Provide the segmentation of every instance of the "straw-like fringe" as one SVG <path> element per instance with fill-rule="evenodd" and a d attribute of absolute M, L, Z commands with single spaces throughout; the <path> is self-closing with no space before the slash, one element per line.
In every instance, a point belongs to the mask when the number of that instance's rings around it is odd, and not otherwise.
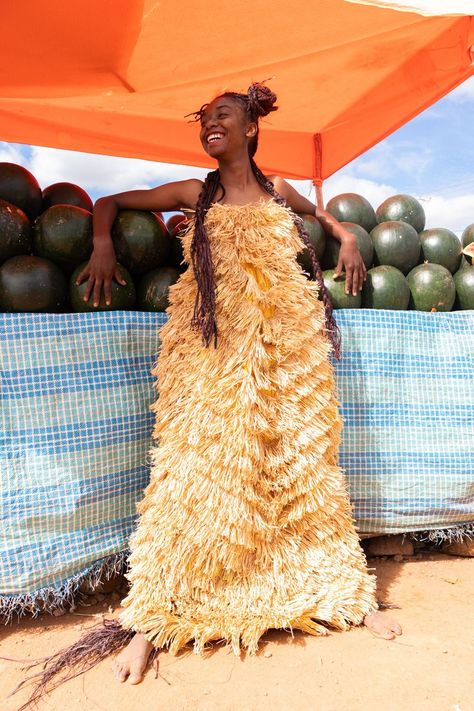
<path fill-rule="evenodd" d="M 272 201 L 255 205 L 213 205 L 207 212 L 206 225 L 211 245 L 217 286 L 216 315 L 219 326 L 219 348 L 203 348 L 200 336 L 189 328 L 197 286 L 190 269 L 170 289 L 169 319 L 161 330 L 161 354 L 154 368 L 159 397 L 152 407 L 157 416 L 153 435 L 160 443 L 150 451 L 152 477 L 137 508 L 140 518 L 130 540 L 130 594 L 122 601 L 121 624 L 143 633 L 156 647 L 168 647 L 173 654 L 194 638 L 194 652 L 201 653 L 209 640 L 224 639 L 237 655 L 242 647 L 254 654 L 260 637 L 268 628 L 301 629 L 316 634 L 361 623 L 365 615 L 377 608 L 374 576 L 369 574 L 355 528 L 343 474 L 336 462 L 342 424 L 329 354 L 332 348 L 325 332 L 324 306 L 318 299 L 318 284 L 307 279 L 295 258 L 303 246 L 288 210 Z M 183 237 L 185 261 L 190 261 L 191 229 Z"/>
<path fill-rule="evenodd" d="M 17 711 L 24 711 L 32 705 L 37 703 L 44 695 L 49 693 L 61 684 L 86 672 L 120 648 L 125 646 L 131 640 L 135 633 L 129 630 L 124 630 L 117 620 L 110 620 L 104 619 L 99 625 L 99 629 L 96 624 L 75 643 L 47 657 L 36 660 L 21 669 L 27 671 L 43 663 L 43 670 L 25 678 L 8 696 L 12 696 L 25 686 L 29 684 L 34 686 L 29 698 Z M 154 660 L 150 658 L 149 663 Z"/>
<path fill-rule="evenodd" d="M 440 546 L 445 543 L 463 542 L 474 538 L 474 523 L 470 522 L 465 524 L 456 524 L 449 527 L 438 529 L 411 532 L 408 534 L 411 539 L 415 541 L 432 543 Z"/>
<path fill-rule="evenodd" d="M 18 622 L 22 616 L 30 615 L 34 618 L 43 612 L 51 614 L 58 609 L 71 608 L 74 604 L 80 585 L 85 582 L 89 582 L 92 591 L 104 580 L 108 580 L 114 575 L 124 574 L 127 566 L 129 551 L 122 551 L 115 554 L 110 555 L 96 562 L 87 569 L 76 574 L 56 586 L 48 586 L 33 592 L 13 595 L 0 595 L 0 619 L 6 624 L 11 624 L 15 614 Z"/>

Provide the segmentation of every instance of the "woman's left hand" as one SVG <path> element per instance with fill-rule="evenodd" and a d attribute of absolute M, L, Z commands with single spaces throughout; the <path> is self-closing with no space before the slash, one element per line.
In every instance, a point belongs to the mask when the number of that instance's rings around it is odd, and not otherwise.
<path fill-rule="evenodd" d="M 346 276 L 345 283 L 345 293 L 350 294 L 357 295 L 358 291 L 362 289 L 363 283 L 366 279 L 367 271 L 358 247 L 355 236 L 347 231 L 340 232 L 340 239 L 341 243 L 338 262 L 334 274 L 334 278 L 340 276 L 341 272 L 345 272 Z"/>

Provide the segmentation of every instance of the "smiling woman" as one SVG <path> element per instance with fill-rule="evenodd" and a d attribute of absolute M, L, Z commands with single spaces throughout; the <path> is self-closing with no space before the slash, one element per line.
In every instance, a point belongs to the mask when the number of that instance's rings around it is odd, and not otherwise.
<path fill-rule="evenodd" d="M 183 239 L 185 261 L 192 264 L 169 289 L 168 320 L 160 331 L 161 349 L 154 371 L 160 396 L 152 408 L 156 415 L 149 482 L 138 506 L 139 519 L 130 539 L 129 590 L 117 620 L 107 620 L 70 647 L 49 657 L 30 700 L 126 645 L 112 665 L 118 680 L 139 683 L 149 660 L 155 661 L 160 649 L 176 653 L 190 642 L 200 654 L 209 642 L 223 639 L 237 656 L 242 648 L 256 654 L 260 637 L 270 628 L 299 629 L 318 636 L 364 623 L 388 640 L 401 632 L 398 624 L 378 613 L 374 577 L 369 574 L 354 524 L 338 453 L 342 424 L 329 354 L 332 347 L 338 355 L 339 342 L 316 256 L 296 210 L 316 212 L 314 207 L 277 176 L 265 176 L 253 160 L 258 144 L 258 119 L 276 109 L 276 97 L 265 85 L 253 84 L 247 94 L 228 92 L 195 111 L 203 149 L 215 158 L 219 166 L 202 181 L 184 181 L 146 191 L 132 191 L 98 201 L 94 211 L 95 249 L 88 268 L 90 287 L 96 289 L 102 264 L 111 273 L 117 268 L 111 252 L 110 227 L 118 209 L 125 207 L 166 210 L 178 206 L 195 212 Z M 341 239 L 340 267 L 351 271 L 351 286 L 361 288 L 365 268 L 352 234 L 347 239 L 334 220 L 327 222 Z M 309 281 L 295 258 L 306 244 L 310 249 L 317 281 Z"/>

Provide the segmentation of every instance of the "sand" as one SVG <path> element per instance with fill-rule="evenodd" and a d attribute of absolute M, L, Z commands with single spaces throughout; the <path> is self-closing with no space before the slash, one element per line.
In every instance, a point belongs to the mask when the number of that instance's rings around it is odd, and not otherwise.
<path fill-rule="evenodd" d="M 474 711 L 474 559 L 435 554 L 396 562 L 392 559 L 369 559 L 369 565 L 377 574 L 381 599 L 398 605 L 402 608 L 383 613 L 396 617 L 403 627 L 404 635 L 392 641 L 375 638 L 367 629 L 359 628 L 318 638 L 295 632 L 293 640 L 288 633 L 273 630 L 263 636 L 258 656 L 238 658 L 220 645 L 214 644 L 204 659 L 187 651 L 174 658 L 165 652 L 160 655 L 159 677 L 150 669 L 140 685 L 116 682 L 110 668 L 111 657 L 87 673 L 63 685 L 38 706 L 38 710 L 68 711 L 185 711 L 310 711 Z M 74 641 L 104 614 L 109 617 L 118 611 L 119 601 L 106 600 L 92 607 L 81 607 L 61 617 L 44 616 L 34 620 L 24 618 L 0 630 L 0 656 L 29 659 L 44 656 Z M 27 697 L 26 690 L 6 699 L 8 694 L 24 676 L 20 663 L 0 659 L 0 711 L 15 711 Z"/>

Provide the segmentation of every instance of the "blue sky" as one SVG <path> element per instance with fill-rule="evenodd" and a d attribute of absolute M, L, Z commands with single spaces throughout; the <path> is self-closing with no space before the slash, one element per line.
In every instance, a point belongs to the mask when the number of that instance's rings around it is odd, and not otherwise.
<path fill-rule="evenodd" d="M 364 195 L 376 209 L 385 198 L 398 193 L 406 193 L 417 197 L 423 205 L 427 216 L 426 227 L 446 227 L 460 236 L 466 226 L 474 221 L 474 76 L 435 104 L 332 176 L 324 183 L 324 198 L 326 203 L 332 197 L 342 192 L 355 192 Z M 34 174 L 43 189 L 53 182 L 68 181 L 80 185 L 95 199 L 101 196 L 131 189 L 148 188 L 173 180 L 204 176 L 208 170 L 194 167 L 172 165 L 134 159 L 120 158 L 0 142 L 0 161 L 8 161 L 22 164 Z M 291 181 L 300 192 L 314 201 L 314 193 L 309 181 Z"/>

